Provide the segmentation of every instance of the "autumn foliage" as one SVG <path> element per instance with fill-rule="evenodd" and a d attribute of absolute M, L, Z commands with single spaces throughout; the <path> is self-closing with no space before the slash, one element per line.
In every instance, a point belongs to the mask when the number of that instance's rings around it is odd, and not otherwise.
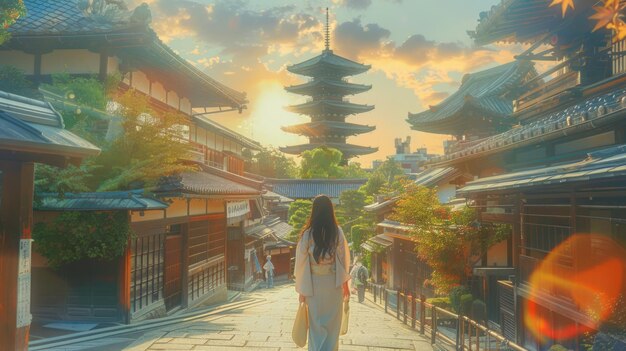
<path fill-rule="evenodd" d="M 392 219 L 411 226 L 411 237 L 416 243 L 417 254 L 422 259 L 433 269 L 432 277 L 429 283 L 433 285 L 437 294 L 446 295 L 453 287 L 464 283 L 471 274 L 473 268 L 490 246 L 505 239 L 508 235 L 508 231 L 488 226 L 482 226 L 477 220 L 476 210 L 467 206 L 459 210 L 452 210 L 439 202 L 436 188 L 429 188 L 416 185 L 411 182 L 403 182 L 404 189 L 395 207 Z"/>

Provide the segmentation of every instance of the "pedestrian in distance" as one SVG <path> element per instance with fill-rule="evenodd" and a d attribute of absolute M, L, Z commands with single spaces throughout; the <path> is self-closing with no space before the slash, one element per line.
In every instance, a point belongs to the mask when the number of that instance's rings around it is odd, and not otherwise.
<path fill-rule="evenodd" d="M 296 280 L 296 290 L 299 294 L 299 300 L 308 306 L 308 351 L 329 351 L 338 350 L 338 342 L 343 314 L 343 301 L 349 299 L 350 293 L 348 282 L 350 278 L 349 272 L 350 254 L 347 242 L 343 232 L 336 221 L 333 205 L 330 199 L 324 195 L 319 195 L 314 199 L 310 216 L 307 223 L 304 227 L 297 245 L 295 270 Z"/>
<path fill-rule="evenodd" d="M 357 288 L 358 298 L 358 302 L 363 304 L 365 297 L 365 291 L 367 284 L 369 273 L 367 269 L 361 262 L 357 262 L 356 267 L 356 280 L 355 284 Z"/>
<path fill-rule="evenodd" d="M 354 262 L 352 268 L 350 272 L 351 282 L 351 293 L 356 295 L 357 291 L 357 284 L 356 286 L 357 278 L 357 273 L 359 266 L 360 261 L 359 256 L 355 255 L 354 260 Z"/>
<path fill-rule="evenodd" d="M 265 258 L 267 259 L 265 265 L 264 263 L 263 269 L 265 270 L 266 286 L 268 289 L 273 287 L 274 270 L 275 270 L 273 263 L 271 261 L 271 255 L 269 255 Z"/>

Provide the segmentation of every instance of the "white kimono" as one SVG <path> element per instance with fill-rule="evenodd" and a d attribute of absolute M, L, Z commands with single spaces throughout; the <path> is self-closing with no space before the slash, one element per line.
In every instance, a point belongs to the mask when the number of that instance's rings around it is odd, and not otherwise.
<path fill-rule="evenodd" d="M 305 296 L 309 314 L 309 328 L 308 351 L 327 351 L 338 350 L 340 329 L 343 310 L 342 306 L 343 302 L 342 285 L 350 279 L 348 268 L 350 257 L 348 245 L 341 228 L 338 228 L 337 246 L 334 255 L 327 255 L 320 257 L 317 263 L 313 257 L 314 244 L 309 231 L 304 232 L 297 248 L 295 272 L 296 276 L 296 291 Z"/>
<path fill-rule="evenodd" d="M 296 291 L 305 296 L 313 296 L 313 288 L 311 270 L 310 266 L 311 262 L 311 258 L 309 254 L 310 248 L 309 243 L 312 239 L 310 234 L 310 230 L 306 230 L 303 234 L 297 246 L 295 268 L 294 274 L 296 278 Z M 350 255 L 348 244 L 342 229 L 338 226 L 338 245 L 335 251 L 335 279 L 336 287 L 341 287 L 343 283 L 350 279 L 349 269 Z"/>

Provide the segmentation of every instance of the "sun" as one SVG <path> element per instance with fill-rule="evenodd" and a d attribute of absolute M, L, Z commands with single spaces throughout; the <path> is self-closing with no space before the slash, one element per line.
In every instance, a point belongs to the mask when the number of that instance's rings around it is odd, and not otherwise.
<path fill-rule="evenodd" d="M 285 106 L 293 104 L 301 103 L 298 97 L 292 97 L 287 93 L 278 81 L 266 81 L 259 82 L 258 87 L 260 92 L 250 107 L 251 112 L 249 118 L 246 122 L 253 135 L 254 139 L 259 140 L 262 144 L 275 146 L 276 147 L 307 142 L 305 138 L 282 131 L 281 126 L 304 123 L 305 119 L 302 116 L 286 111 Z"/>

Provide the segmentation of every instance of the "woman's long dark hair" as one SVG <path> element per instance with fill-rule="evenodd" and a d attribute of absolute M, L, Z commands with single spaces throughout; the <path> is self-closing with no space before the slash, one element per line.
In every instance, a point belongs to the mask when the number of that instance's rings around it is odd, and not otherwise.
<path fill-rule="evenodd" d="M 324 195 L 319 195 L 313 200 L 311 214 L 307 223 L 303 229 L 303 232 L 309 229 L 313 238 L 315 245 L 313 254 L 315 261 L 319 263 L 319 259 L 327 254 L 333 255 L 336 247 L 338 234 L 338 225 L 335 216 L 333 204 L 328 196 Z"/>

